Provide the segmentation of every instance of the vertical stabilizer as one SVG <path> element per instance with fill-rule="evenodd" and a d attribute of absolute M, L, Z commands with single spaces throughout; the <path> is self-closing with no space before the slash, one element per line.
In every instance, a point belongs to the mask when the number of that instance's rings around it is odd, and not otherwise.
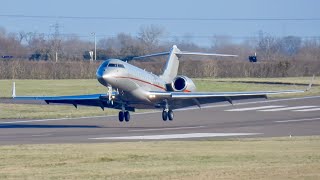
<path fill-rule="evenodd" d="M 167 83 L 171 83 L 173 79 L 177 76 L 179 65 L 179 56 L 178 54 L 182 52 L 176 47 L 178 46 L 174 45 L 173 46 L 171 49 L 166 63 L 163 74 L 160 77 Z"/>

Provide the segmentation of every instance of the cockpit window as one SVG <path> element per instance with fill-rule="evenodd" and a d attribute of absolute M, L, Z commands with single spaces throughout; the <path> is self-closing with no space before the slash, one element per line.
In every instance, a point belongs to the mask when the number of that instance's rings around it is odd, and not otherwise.
<path fill-rule="evenodd" d="M 117 67 L 117 64 L 110 63 L 109 62 L 108 67 Z"/>
<path fill-rule="evenodd" d="M 110 63 L 109 62 L 108 67 L 115 67 L 124 68 L 124 65 L 122 64 L 116 64 Z"/>

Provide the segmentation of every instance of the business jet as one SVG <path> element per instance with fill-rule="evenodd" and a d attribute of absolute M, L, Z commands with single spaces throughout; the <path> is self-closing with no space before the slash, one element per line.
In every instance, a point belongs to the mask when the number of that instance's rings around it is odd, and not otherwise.
<path fill-rule="evenodd" d="M 20 100 L 40 100 L 44 101 L 48 104 L 53 103 L 70 104 L 77 108 L 78 105 L 93 106 L 99 107 L 103 110 L 107 108 L 119 109 L 118 119 L 121 122 L 130 120 L 130 112 L 134 112 L 137 109 L 162 109 L 162 121 L 174 120 L 174 115 L 173 110 L 193 106 L 197 106 L 200 108 L 204 104 L 226 101 L 232 104 L 234 100 L 238 100 L 260 98 L 265 98 L 269 95 L 285 93 L 299 93 L 307 90 L 264 91 L 246 92 L 196 92 L 196 87 L 193 81 L 189 78 L 185 76 L 177 74 L 181 57 L 189 55 L 214 56 L 233 57 L 237 55 L 219 54 L 181 51 L 174 45 L 169 52 L 165 52 L 136 57 L 133 59 L 140 59 L 158 56 L 169 55 L 165 65 L 163 73 L 159 76 L 144 70 L 118 59 L 109 59 L 103 62 L 98 68 L 96 72 L 97 79 L 102 85 L 106 87 L 106 93 L 98 94 L 77 95 L 67 96 L 16 96 L 16 89 L 14 83 L 13 87 L 12 98 Z M 308 89 L 311 89 L 311 82 Z"/>

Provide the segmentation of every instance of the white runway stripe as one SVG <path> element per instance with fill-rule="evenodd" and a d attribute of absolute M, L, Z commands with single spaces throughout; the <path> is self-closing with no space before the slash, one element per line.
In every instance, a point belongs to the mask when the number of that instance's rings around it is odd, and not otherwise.
<path fill-rule="evenodd" d="M 129 132 L 141 132 L 156 131 L 171 130 L 177 130 L 192 129 L 203 128 L 206 126 L 194 126 L 192 127 L 180 127 L 164 128 L 159 128 L 147 129 L 143 129 L 129 130 Z"/>
<path fill-rule="evenodd" d="M 312 118 L 308 119 L 301 119 L 293 120 L 289 120 L 275 121 L 277 123 L 283 123 L 298 122 L 311 121 L 315 121 L 320 120 L 320 118 Z"/>
<path fill-rule="evenodd" d="M 293 111 L 302 112 L 309 112 L 316 111 L 320 111 L 320 108 L 310 108 L 312 109 L 307 109 L 295 110 Z"/>
<path fill-rule="evenodd" d="M 243 111 L 258 110 L 265 109 L 278 108 L 283 107 L 285 106 L 280 106 L 281 105 L 277 106 L 263 106 L 255 107 L 245 108 L 231 109 L 225 111 L 234 111 L 238 112 Z"/>
<path fill-rule="evenodd" d="M 313 108 L 318 106 L 295 106 L 293 107 L 278 108 L 272 109 L 260 110 L 258 111 L 267 112 L 275 112 L 280 111 L 295 110 L 300 109 Z"/>
<path fill-rule="evenodd" d="M 173 139 L 181 139 L 194 138 L 213 137 L 221 137 L 236 136 L 240 136 L 257 135 L 261 133 L 190 133 L 188 134 L 177 134 L 159 135 L 155 135 L 137 136 L 132 136 L 114 137 L 104 137 L 94 138 L 90 138 L 88 139 L 97 140 L 154 140 Z"/>

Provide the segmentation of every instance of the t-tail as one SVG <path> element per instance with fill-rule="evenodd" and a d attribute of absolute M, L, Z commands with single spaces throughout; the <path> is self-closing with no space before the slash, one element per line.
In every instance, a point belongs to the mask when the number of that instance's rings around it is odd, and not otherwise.
<path fill-rule="evenodd" d="M 166 64 L 164 68 L 164 72 L 163 73 L 160 77 L 162 79 L 166 82 L 169 83 L 171 83 L 173 79 L 177 76 L 179 65 L 179 57 L 181 52 L 177 47 L 175 44 L 171 49 L 169 53 L 169 55 Z"/>
<path fill-rule="evenodd" d="M 165 52 L 147 55 L 136 57 L 132 59 L 138 59 L 152 57 L 159 56 L 168 55 L 168 58 L 166 64 L 164 68 L 164 71 L 163 74 L 159 77 L 162 78 L 165 82 L 170 83 L 171 83 L 173 79 L 177 76 L 179 65 L 179 58 L 185 55 L 194 55 L 209 56 L 213 56 L 232 57 L 237 57 L 237 55 L 222 54 L 210 53 L 195 52 L 181 51 L 178 49 L 176 45 L 173 45 L 170 51 L 169 52 Z"/>

